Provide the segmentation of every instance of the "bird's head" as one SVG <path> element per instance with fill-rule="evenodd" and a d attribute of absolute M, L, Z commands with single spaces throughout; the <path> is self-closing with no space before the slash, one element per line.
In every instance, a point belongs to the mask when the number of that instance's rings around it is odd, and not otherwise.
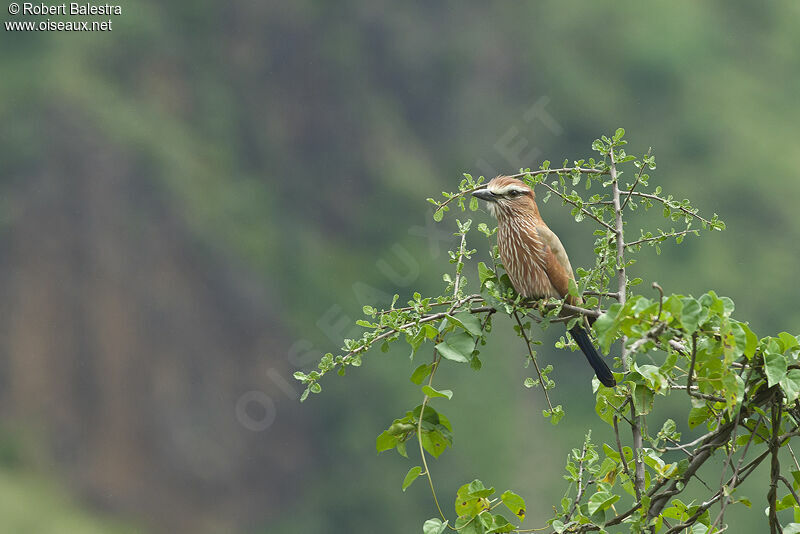
<path fill-rule="evenodd" d="M 487 202 L 487 206 L 490 213 L 499 219 L 529 213 L 538 215 L 538 209 L 535 202 L 535 193 L 526 183 L 516 178 L 505 176 L 498 176 L 487 183 L 485 188 L 473 191 L 472 195 Z"/>

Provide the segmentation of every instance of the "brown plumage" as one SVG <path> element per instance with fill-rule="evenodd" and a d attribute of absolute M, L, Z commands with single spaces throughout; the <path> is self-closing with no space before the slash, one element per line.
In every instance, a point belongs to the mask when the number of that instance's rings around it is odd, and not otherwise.
<path fill-rule="evenodd" d="M 489 182 L 485 188 L 474 191 L 473 195 L 486 201 L 490 212 L 498 221 L 497 243 L 501 259 L 512 283 L 517 292 L 526 297 L 535 299 L 547 297 L 564 298 L 569 304 L 578 305 L 582 304 L 581 298 L 568 295 L 569 281 L 575 277 L 565 250 L 559 239 L 541 218 L 533 190 L 521 180 L 506 176 L 498 176 Z M 578 324 L 569 331 L 589 361 L 602 384 L 611 387 L 616 383 L 610 370 L 592 343 L 587 330 L 588 325 Z"/>

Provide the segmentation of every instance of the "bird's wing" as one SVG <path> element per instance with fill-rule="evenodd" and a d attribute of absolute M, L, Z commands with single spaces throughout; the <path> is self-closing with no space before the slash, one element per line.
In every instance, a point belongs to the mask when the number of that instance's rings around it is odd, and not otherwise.
<path fill-rule="evenodd" d="M 574 279 L 574 274 L 566 252 L 562 244 L 556 234 L 545 225 L 537 225 L 536 229 L 542 241 L 546 246 L 545 263 L 544 267 L 548 277 L 553 286 L 562 297 L 567 296 L 569 289 L 569 279 Z"/>

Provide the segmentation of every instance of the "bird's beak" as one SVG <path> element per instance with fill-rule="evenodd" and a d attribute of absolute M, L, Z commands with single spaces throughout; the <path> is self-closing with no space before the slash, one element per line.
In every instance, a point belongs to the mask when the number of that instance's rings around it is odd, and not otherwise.
<path fill-rule="evenodd" d="M 472 196 L 488 202 L 492 202 L 495 201 L 495 197 L 488 189 L 484 188 L 485 189 L 479 189 L 472 192 Z"/>

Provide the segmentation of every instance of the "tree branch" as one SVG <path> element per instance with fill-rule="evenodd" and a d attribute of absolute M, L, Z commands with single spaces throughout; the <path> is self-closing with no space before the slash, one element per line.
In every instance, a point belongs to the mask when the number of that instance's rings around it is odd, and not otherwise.
<path fill-rule="evenodd" d="M 539 382 L 542 388 L 551 413 L 552 413 L 554 409 L 551 403 L 545 382 L 537 361 L 534 355 L 531 347 L 531 343 L 529 339 L 517 312 L 515 311 L 513 315 L 520 329 L 520 335 L 524 338 L 531 362 L 533 362 L 539 378 Z"/>
<path fill-rule="evenodd" d="M 630 247 L 653 241 L 663 241 L 672 237 L 676 237 L 687 234 L 692 233 L 698 234 L 700 230 L 694 229 L 686 229 L 686 230 L 674 232 L 667 233 L 656 236 L 641 239 L 625 244 L 626 247 Z"/>
<path fill-rule="evenodd" d="M 671 208 L 679 210 L 687 215 L 697 219 L 709 226 L 711 226 L 711 222 L 698 214 L 696 209 L 693 211 L 681 206 L 679 202 L 671 201 L 654 194 L 644 193 L 636 191 L 632 191 L 630 194 L 634 196 L 651 199 L 659 202 Z"/>
<path fill-rule="evenodd" d="M 771 534 L 782 534 L 782 528 L 777 513 L 777 488 L 780 475 L 779 448 L 780 447 L 778 435 L 780 431 L 781 407 L 781 396 L 776 392 L 773 398 L 771 414 L 772 418 L 772 432 L 770 444 L 771 459 L 770 472 L 771 483 L 767 496 L 769 507 L 769 521 Z"/>
<path fill-rule="evenodd" d="M 652 146 L 648 151 L 647 155 L 642 159 L 641 166 L 638 174 L 634 183 L 629 190 L 626 198 L 624 202 L 621 207 L 622 211 L 626 207 L 629 201 L 634 190 L 640 181 L 643 174 L 644 168 L 647 166 L 646 161 L 650 156 L 652 150 Z"/>
<path fill-rule="evenodd" d="M 617 255 L 616 259 L 617 269 L 619 303 L 625 306 L 627 293 L 627 278 L 625 266 L 625 249 L 622 212 L 620 197 L 620 192 L 613 145 L 609 151 L 610 164 L 609 169 L 612 185 L 612 196 L 615 215 L 615 227 L 613 228 L 616 238 Z M 645 487 L 645 469 L 640 454 L 643 449 L 643 443 L 641 431 L 641 418 L 636 414 L 635 403 L 631 402 L 631 428 L 633 439 L 633 447 L 635 467 L 635 474 L 634 485 L 637 501 L 641 502 L 641 497 Z M 628 353 L 626 347 L 627 338 L 623 335 L 622 342 L 622 353 L 621 357 L 624 373 L 629 371 Z"/>

